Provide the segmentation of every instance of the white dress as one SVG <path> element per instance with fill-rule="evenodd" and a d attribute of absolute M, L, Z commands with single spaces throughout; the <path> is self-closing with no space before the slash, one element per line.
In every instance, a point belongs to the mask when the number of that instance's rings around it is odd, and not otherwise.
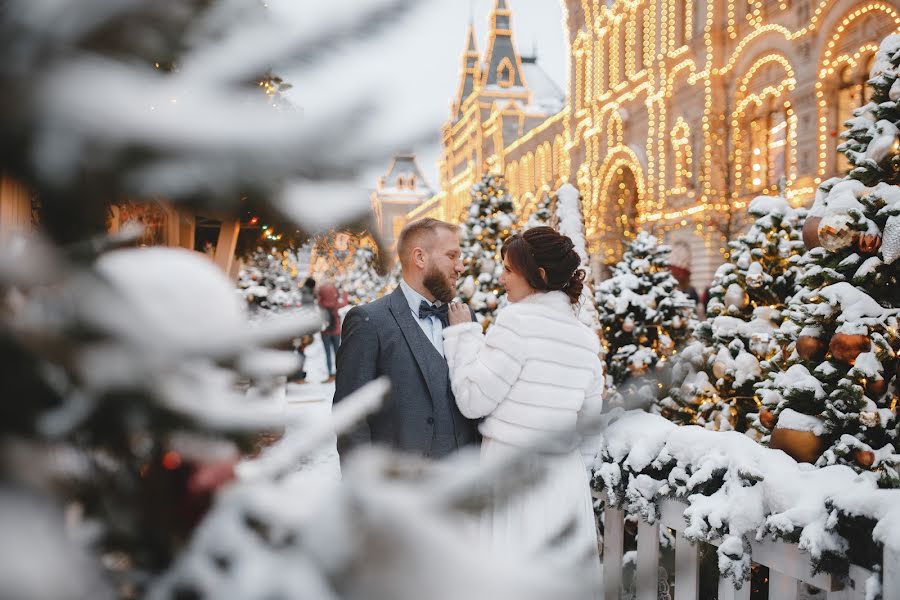
<path fill-rule="evenodd" d="M 562 561 L 584 563 L 600 572 L 595 521 L 587 471 L 579 449 L 578 424 L 601 411 L 603 382 L 599 340 L 595 333 L 578 321 L 567 295 L 560 292 L 537 293 L 502 310 L 485 336 L 479 324 L 463 324 L 444 329 L 445 351 L 450 369 L 452 387 L 459 409 L 468 418 L 485 418 L 479 428 L 483 436 L 482 459 L 493 460 L 526 447 L 536 451 L 525 464 L 525 472 L 546 469 L 546 475 L 538 485 L 513 495 L 509 502 L 497 505 L 485 513 L 479 526 L 484 542 L 497 552 L 529 554 Z"/>

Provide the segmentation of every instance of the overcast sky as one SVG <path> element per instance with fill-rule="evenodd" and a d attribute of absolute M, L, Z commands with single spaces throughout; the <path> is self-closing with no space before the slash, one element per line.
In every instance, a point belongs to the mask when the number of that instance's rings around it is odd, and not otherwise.
<path fill-rule="evenodd" d="M 440 127 L 449 115 L 449 108 L 459 80 L 460 58 L 470 17 L 474 20 L 480 52 L 484 52 L 493 0 L 422 0 L 421 6 L 403 17 L 383 34 L 353 50 L 353 56 L 335 62 L 335 68 L 315 79 L 294 81 L 297 97 L 294 101 L 302 106 L 304 93 L 370 95 L 377 108 L 378 122 L 386 142 L 393 140 L 419 139 L 413 148 L 432 188 L 438 187 L 436 162 L 440 155 Z M 514 40 L 520 52 L 529 55 L 536 46 L 539 62 L 562 89 L 565 85 L 565 56 L 562 12 L 559 0 L 509 0 L 513 15 Z M 304 18 L 304 9 L 298 8 L 308 0 L 268 0 L 269 6 L 297 18 Z M 320 5 L 330 5 L 335 12 L 365 4 L 369 0 L 310 0 Z M 391 156 L 385 155 L 382 165 L 365 171 L 363 182 L 367 187 L 374 187 L 376 178 L 387 168 Z"/>

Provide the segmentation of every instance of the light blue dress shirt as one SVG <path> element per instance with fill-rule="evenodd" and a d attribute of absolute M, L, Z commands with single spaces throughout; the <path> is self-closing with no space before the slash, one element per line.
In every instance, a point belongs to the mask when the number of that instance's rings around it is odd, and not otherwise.
<path fill-rule="evenodd" d="M 425 335 L 440 354 L 444 357 L 442 329 L 443 331 L 443 326 L 440 320 L 434 316 L 430 316 L 420 320 L 418 315 L 421 302 L 424 301 L 430 305 L 440 305 L 439 302 L 432 303 L 419 293 L 410 287 L 405 281 L 401 279 L 400 287 L 407 301 L 415 319 L 418 323 Z"/>

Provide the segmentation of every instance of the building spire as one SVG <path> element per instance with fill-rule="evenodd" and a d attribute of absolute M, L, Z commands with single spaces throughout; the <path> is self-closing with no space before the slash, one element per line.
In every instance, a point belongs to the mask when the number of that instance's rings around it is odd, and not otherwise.
<path fill-rule="evenodd" d="M 491 14 L 491 26 L 488 38 L 488 44 L 484 62 L 485 66 L 485 71 L 482 76 L 482 83 L 491 86 L 496 85 L 502 88 L 525 86 L 520 57 L 513 42 L 511 20 L 512 14 L 506 0 L 495 0 L 494 8 Z"/>
<path fill-rule="evenodd" d="M 461 113 L 463 103 L 476 87 L 476 83 L 479 77 L 479 64 L 480 56 L 477 47 L 474 24 L 470 22 L 467 32 L 466 48 L 461 57 L 461 78 L 456 98 L 453 109 L 454 117 L 458 118 Z"/>

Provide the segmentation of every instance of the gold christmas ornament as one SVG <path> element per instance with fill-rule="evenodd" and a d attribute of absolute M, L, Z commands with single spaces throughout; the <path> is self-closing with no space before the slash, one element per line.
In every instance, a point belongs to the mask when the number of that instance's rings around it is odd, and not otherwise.
<path fill-rule="evenodd" d="M 875 455 L 872 451 L 860 449 L 856 449 L 853 453 L 854 460 L 861 466 L 867 469 L 871 468 L 875 461 Z"/>
<path fill-rule="evenodd" d="M 857 234 L 851 228 L 851 219 L 848 215 L 838 214 L 836 215 L 829 215 L 823 218 L 819 225 L 818 232 L 818 236 L 821 246 L 827 250 L 833 252 L 846 248 L 853 244 Z"/>
<path fill-rule="evenodd" d="M 836 333 L 832 338 L 829 345 L 829 350 L 836 359 L 852 365 L 860 353 L 867 352 L 871 349 L 871 342 L 867 336 L 860 334 L 854 334 Z"/>
<path fill-rule="evenodd" d="M 770 430 L 774 429 L 777 422 L 774 412 L 766 409 L 762 409 L 759 414 L 759 420 L 761 424 L 765 427 Z"/>
<path fill-rule="evenodd" d="M 714 376 L 718 379 L 724 378 L 727 373 L 727 365 L 722 361 L 715 361 L 713 365 L 712 369 Z"/>
<path fill-rule="evenodd" d="M 776 426 L 771 435 L 769 444 L 770 448 L 782 450 L 798 462 L 815 463 L 824 451 L 824 440 L 810 431 L 799 431 L 780 428 Z"/>
<path fill-rule="evenodd" d="M 802 231 L 802 236 L 805 247 L 809 250 L 819 247 L 821 245 L 819 240 L 818 229 L 822 218 L 817 216 L 809 216 L 805 222 Z"/>
<path fill-rule="evenodd" d="M 827 347 L 826 342 L 823 340 L 814 336 L 804 335 L 800 335 L 796 342 L 796 349 L 799 355 L 805 360 L 819 362 L 824 359 Z"/>

